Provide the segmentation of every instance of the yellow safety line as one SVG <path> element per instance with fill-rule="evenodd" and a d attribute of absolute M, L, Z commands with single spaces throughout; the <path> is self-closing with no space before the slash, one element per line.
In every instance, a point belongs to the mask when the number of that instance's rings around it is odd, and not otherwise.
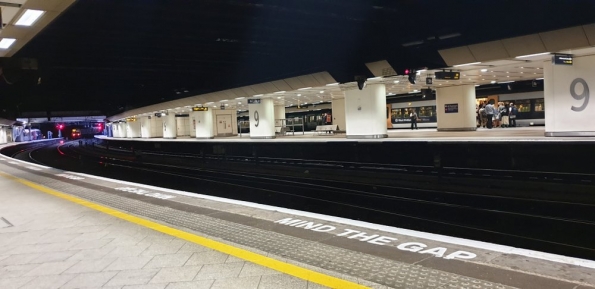
<path fill-rule="evenodd" d="M 325 286 L 333 288 L 370 288 L 362 285 L 307 269 L 271 258 L 246 250 L 173 228 L 151 221 L 134 216 L 91 202 L 51 189 L 41 185 L 0 172 L 1 175 L 7 178 L 15 180 L 27 186 L 40 191 L 84 206 L 113 216 L 154 230 L 169 235 L 216 250 L 221 252 L 290 275 Z"/>

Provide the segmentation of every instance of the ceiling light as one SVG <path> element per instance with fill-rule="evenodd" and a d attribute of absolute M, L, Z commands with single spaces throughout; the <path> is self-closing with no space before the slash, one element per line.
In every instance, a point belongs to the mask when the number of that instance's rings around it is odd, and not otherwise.
<path fill-rule="evenodd" d="M 243 102 L 238 102 L 239 105 L 243 104 L 241 103 Z"/>
<path fill-rule="evenodd" d="M 515 81 L 505 81 L 503 82 L 497 82 L 500 84 L 511 83 Z"/>
<path fill-rule="evenodd" d="M 545 78 L 542 77 L 540 78 L 536 78 L 536 80 L 543 80 Z"/>
<path fill-rule="evenodd" d="M 525 67 L 520 67 L 522 69 Z"/>
<path fill-rule="evenodd" d="M 329 84 L 325 85 L 327 86 L 335 86 L 340 84 L 338 83 L 331 83 Z"/>
<path fill-rule="evenodd" d="M 395 80 L 394 83 L 399 83 L 400 81 L 399 80 Z"/>
<path fill-rule="evenodd" d="M 277 97 L 277 99 L 281 99 L 281 97 Z"/>
<path fill-rule="evenodd" d="M 320 90 L 322 91 L 319 91 L 320 94 L 324 93 L 324 91 Z"/>
<path fill-rule="evenodd" d="M 297 89 L 299 90 L 305 90 L 313 88 L 311 87 L 306 87 L 302 88 Z"/>
<path fill-rule="evenodd" d="M 259 97 L 264 95 L 262 94 L 256 94 L 258 95 L 254 95 L 254 97 Z"/>
<path fill-rule="evenodd" d="M 278 91 L 273 93 L 276 93 L 274 94 L 284 93 L 287 91 Z"/>
<path fill-rule="evenodd" d="M 479 71 L 483 72 L 487 72 L 489 70 L 487 69 L 482 69 Z"/>
<path fill-rule="evenodd" d="M 510 76 L 507 76 L 508 79 Z"/>
<path fill-rule="evenodd" d="M 17 39 L 11 38 L 2 38 L 4 39 L 0 40 L 0 49 L 8 49 L 16 40 Z"/>
<path fill-rule="evenodd" d="M 234 98 L 237 99 L 244 99 L 246 97 L 237 97 L 239 98 Z"/>
<path fill-rule="evenodd" d="M 301 94 L 297 94 L 298 97 L 302 95 Z"/>
<path fill-rule="evenodd" d="M 496 83 L 496 81 L 492 80 L 494 81 L 491 81 L 492 84 Z"/>
<path fill-rule="evenodd" d="M 221 102 L 227 102 L 229 100 L 225 99 L 223 100 L 219 101 Z"/>
<path fill-rule="evenodd" d="M 481 86 L 479 85 L 475 85 L 475 87 Z"/>
<path fill-rule="evenodd" d="M 34 24 L 45 12 L 41 10 L 37 10 L 27 9 L 21 16 L 17 22 L 16 21 L 15 25 L 20 26 L 30 26 Z"/>
<path fill-rule="evenodd" d="M 544 53 L 540 53 L 525 55 L 514 57 L 517 58 L 525 58 L 529 57 L 538 56 L 550 54 L 550 52 L 542 52 Z"/>
<path fill-rule="evenodd" d="M 369 78 L 367 79 L 368 81 L 380 79 L 383 77 L 374 77 L 373 78 Z"/>
<path fill-rule="evenodd" d="M 463 64 L 453 65 L 453 67 L 457 67 L 466 66 L 472 65 L 481 64 L 481 62 L 473 62 L 471 63 L 467 63 Z"/>

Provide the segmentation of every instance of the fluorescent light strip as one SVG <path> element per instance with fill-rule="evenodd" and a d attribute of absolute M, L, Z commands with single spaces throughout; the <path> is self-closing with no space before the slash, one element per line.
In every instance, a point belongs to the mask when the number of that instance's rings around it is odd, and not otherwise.
<path fill-rule="evenodd" d="M 12 46 L 12 44 L 17 40 L 13 38 L 2 38 L 4 39 L 0 40 L 0 49 L 7 49 Z"/>
<path fill-rule="evenodd" d="M 258 95 L 254 95 L 254 97 L 259 97 L 264 95 L 262 94 L 256 94 Z"/>
<path fill-rule="evenodd" d="M 331 83 L 329 84 L 325 85 L 327 86 L 335 86 L 340 84 L 338 83 Z"/>
<path fill-rule="evenodd" d="M 368 81 L 381 79 L 383 77 L 373 77 L 371 78 L 366 79 L 368 80 Z"/>
<path fill-rule="evenodd" d="M 550 52 L 542 52 L 544 53 L 540 53 L 525 55 L 514 57 L 517 58 L 524 58 L 537 56 L 546 55 L 550 54 Z"/>
<path fill-rule="evenodd" d="M 545 78 L 542 77 L 541 78 L 537 78 L 534 80 L 543 80 Z"/>
<path fill-rule="evenodd" d="M 46 12 L 41 10 L 37 10 L 27 9 L 21 16 L 17 22 L 16 21 L 15 25 L 20 26 L 31 26 Z"/>
<path fill-rule="evenodd" d="M 453 67 L 459 67 L 473 65 L 481 64 L 481 62 L 473 62 L 471 63 L 467 63 L 463 64 L 453 65 Z"/>
<path fill-rule="evenodd" d="M 238 98 L 234 98 L 237 99 L 244 99 L 246 97 L 236 97 Z"/>
<path fill-rule="evenodd" d="M 306 87 L 302 88 L 297 89 L 299 90 L 305 90 L 313 88 L 311 87 Z"/>
<path fill-rule="evenodd" d="M 274 94 L 284 93 L 287 91 L 278 91 L 273 93 L 276 93 Z"/>
<path fill-rule="evenodd" d="M 498 84 L 512 83 L 516 81 L 505 81 L 503 82 L 498 82 Z"/>

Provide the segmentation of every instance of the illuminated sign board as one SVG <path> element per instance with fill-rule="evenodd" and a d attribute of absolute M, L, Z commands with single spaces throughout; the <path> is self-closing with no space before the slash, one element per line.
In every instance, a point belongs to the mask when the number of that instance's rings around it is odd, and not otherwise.
<path fill-rule="evenodd" d="M 192 110 L 195 111 L 208 111 L 208 107 L 193 107 Z"/>
<path fill-rule="evenodd" d="M 561 54 L 557 54 L 553 56 L 552 57 L 552 63 L 556 65 L 573 65 L 573 56 L 571 55 Z"/>
<path fill-rule="evenodd" d="M 458 72 L 448 72 L 442 71 L 444 72 L 435 72 L 435 78 L 438 79 L 455 80 L 459 80 L 460 78 L 460 73 Z"/>
<path fill-rule="evenodd" d="M 259 104 L 261 103 L 261 99 L 248 99 L 248 104 Z"/>

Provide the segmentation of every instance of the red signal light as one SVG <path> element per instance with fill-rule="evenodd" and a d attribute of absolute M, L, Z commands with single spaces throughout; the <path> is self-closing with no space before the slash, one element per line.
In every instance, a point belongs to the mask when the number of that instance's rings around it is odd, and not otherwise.
<path fill-rule="evenodd" d="M 407 75 L 411 72 L 410 71 L 409 69 L 405 69 L 404 74 Z"/>

